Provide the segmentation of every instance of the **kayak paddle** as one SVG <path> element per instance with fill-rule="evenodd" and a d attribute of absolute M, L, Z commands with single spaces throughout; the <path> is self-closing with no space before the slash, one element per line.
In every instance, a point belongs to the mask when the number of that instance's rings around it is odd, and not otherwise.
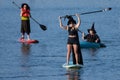
<path fill-rule="evenodd" d="M 109 11 L 113 8 L 104 8 L 106 9 L 94 11 L 82 13 L 79 14 L 81 15 L 89 14 L 101 12 Z M 65 15 L 65 16 L 61 16 L 61 18 L 66 18 L 66 16 L 74 16 L 76 15 Z"/>

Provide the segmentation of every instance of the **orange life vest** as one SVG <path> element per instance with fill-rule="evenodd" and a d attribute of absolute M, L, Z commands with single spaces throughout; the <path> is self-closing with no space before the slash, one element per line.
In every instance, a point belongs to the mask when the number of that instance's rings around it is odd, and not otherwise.
<path fill-rule="evenodd" d="M 29 17 L 30 15 L 30 10 L 26 10 L 22 8 L 22 13 L 23 11 L 22 16 L 25 17 Z"/>

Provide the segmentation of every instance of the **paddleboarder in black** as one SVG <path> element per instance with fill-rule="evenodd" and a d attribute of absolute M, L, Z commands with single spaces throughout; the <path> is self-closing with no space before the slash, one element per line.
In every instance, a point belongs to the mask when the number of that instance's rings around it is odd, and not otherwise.
<path fill-rule="evenodd" d="M 72 16 L 66 16 L 66 17 L 68 20 L 67 26 L 63 26 L 62 22 L 61 17 L 59 17 L 60 25 L 61 28 L 67 30 L 68 31 L 68 35 L 67 48 L 67 60 L 66 61 L 67 65 L 69 65 L 70 55 L 72 51 L 73 53 L 73 64 L 78 64 L 76 65 L 81 64 L 83 64 L 81 51 L 79 43 L 78 31 L 79 25 L 80 27 L 81 22 L 79 14 L 76 14 L 77 20 L 78 18 L 78 23 L 76 23 L 76 22 L 73 18 Z"/>

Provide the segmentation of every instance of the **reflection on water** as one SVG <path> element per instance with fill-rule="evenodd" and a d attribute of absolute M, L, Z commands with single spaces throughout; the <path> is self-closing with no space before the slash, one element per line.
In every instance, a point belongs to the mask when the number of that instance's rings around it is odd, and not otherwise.
<path fill-rule="evenodd" d="M 30 54 L 30 46 L 31 48 L 30 44 L 27 44 L 23 43 L 21 47 L 21 53 L 22 51 L 23 55 L 27 55 Z"/>
<path fill-rule="evenodd" d="M 67 80 L 81 80 L 80 75 L 81 75 L 81 71 L 78 69 L 68 69 L 66 74 L 67 78 Z"/>
<path fill-rule="evenodd" d="M 83 49 L 82 53 L 83 51 L 84 53 L 84 51 L 91 55 L 91 56 L 95 56 L 100 50 L 100 48 L 90 48 L 88 49 Z"/>
<path fill-rule="evenodd" d="M 98 48 L 90 48 L 89 51 L 92 56 L 95 56 L 97 53 Z"/>
<path fill-rule="evenodd" d="M 22 65 L 20 65 L 24 68 L 28 68 L 29 56 L 31 51 L 30 48 L 31 50 L 31 45 L 29 44 L 25 44 L 23 43 L 21 47 L 22 56 L 22 60 L 21 61 Z"/>
<path fill-rule="evenodd" d="M 27 78 L 29 78 L 31 73 L 30 64 L 30 60 L 31 48 L 31 44 L 22 43 L 21 46 L 21 54 L 22 52 L 21 57 L 21 67 L 22 75 L 23 75 Z"/>

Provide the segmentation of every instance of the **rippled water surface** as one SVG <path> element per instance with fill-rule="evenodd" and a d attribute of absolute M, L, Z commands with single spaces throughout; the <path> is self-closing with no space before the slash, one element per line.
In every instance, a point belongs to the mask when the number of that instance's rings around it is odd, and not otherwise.
<path fill-rule="evenodd" d="M 120 80 L 120 33 L 120 1 L 118 0 L 102 0 L 98 1 L 96 0 L 92 0 L 91 2 L 88 0 L 69 0 L 71 1 L 65 0 L 14 0 L 19 6 L 20 4 L 25 2 L 29 4 L 31 8 L 31 13 L 32 15 L 38 22 L 47 26 L 48 30 L 46 31 L 41 30 L 41 29 L 38 24 L 31 20 L 31 38 L 39 40 L 39 44 L 22 44 L 17 41 L 20 37 L 20 24 L 21 24 L 19 15 L 20 11 L 16 6 L 12 4 L 12 0 L 0 0 L 0 80 Z M 81 25 L 79 29 L 84 32 L 87 33 L 87 29 L 89 29 L 94 21 L 95 23 L 95 28 L 103 43 L 107 46 L 106 48 L 92 49 L 82 49 L 83 60 L 84 62 L 84 67 L 78 70 L 67 70 L 64 68 L 62 68 L 62 64 L 65 63 L 66 59 L 66 50 L 67 32 L 63 30 L 59 27 L 58 16 L 62 16 L 62 15 L 79 13 L 91 11 L 99 10 L 110 7 L 113 9 L 109 11 L 98 13 L 85 15 L 81 15 L 81 19 L 82 21 Z M 82 41 L 81 37 L 81 33 L 79 33 L 80 39 Z M 65 23 L 66 25 L 66 21 L 62 21 Z"/>

